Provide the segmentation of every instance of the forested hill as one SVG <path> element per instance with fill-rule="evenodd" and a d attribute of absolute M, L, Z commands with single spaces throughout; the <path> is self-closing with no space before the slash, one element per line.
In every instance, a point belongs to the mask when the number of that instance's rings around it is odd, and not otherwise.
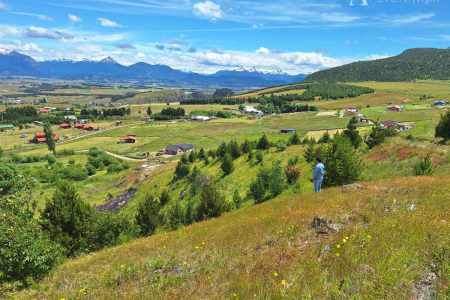
<path fill-rule="evenodd" d="M 426 79 L 445 80 L 450 79 L 450 49 L 421 48 L 407 50 L 397 56 L 377 60 L 357 62 L 317 72 L 312 74 L 303 81 L 306 82 L 317 82 L 321 83 L 328 82 L 352 82 L 375 81 L 385 82 L 394 81 L 411 81 L 417 79 Z"/>

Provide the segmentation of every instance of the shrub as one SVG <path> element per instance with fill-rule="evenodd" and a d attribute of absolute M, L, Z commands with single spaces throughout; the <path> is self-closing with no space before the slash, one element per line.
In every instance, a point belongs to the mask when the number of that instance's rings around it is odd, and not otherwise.
<path fill-rule="evenodd" d="M 86 163 L 85 165 L 85 169 L 87 170 L 89 176 L 95 175 L 97 171 L 95 167 L 91 164 L 90 163 Z"/>
<path fill-rule="evenodd" d="M 242 154 L 241 148 L 240 147 L 236 140 L 232 140 L 231 142 L 230 140 L 229 146 L 230 152 L 233 159 L 235 159 L 239 158 Z"/>
<path fill-rule="evenodd" d="M 76 164 L 78 165 L 70 165 L 66 168 L 61 170 L 64 174 L 64 175 L 61 174 L 60 178 L 66 178 L 75 181 L 80 181 L 84 180 L 88 178 L 88 172 L 87 170 L 83 168 L 81 164 Z"/>
<path fill-rule="evenodd" d="M 296 156 L 289 158 L 288 162 L 288 166 L 292 167 L 298 164 L 300 160 L 300 158 L 297 154 Z"/>
<path fill-rule="evenodd" d="M 187 164 L 185 164 L 180 160 L 177 164 L 175 171 L 175 175 L 177 179 L 181 179 L 189 175 L 190 171 L 190 166 Z"/>
<path fill-rule="evenodd" d="M 71 165 L 75 164 L 75 160 L 73 159 L 71 159 L 67 162 Z"/>
<path fill-rule="evenodd" d="M 234 206 L 237 208 L 235 209 L 240 209 L 242 207 L 243 199 L 240 197 L 238 189 L 235 189 L 233 196 L 233 200 Z"/>
<path fill-rule="evenodd" d="M 1 269 L 0 283 L 11 281 L 24 281 L 29 277 L 36 279 L 41 278 L 46 275 L 57 265 L 64 260 L 62 247 L 44 235 L 38 222 L 34 217 L 34 204 L 30 210 L 29 202 L 15 196 L 0 198 L 0 242 L 1 248 L 0 271 Z"/>
<path fill-rule="evenodd" d="M 299 145 L 301 143 L 300 138 L 299 138 L 297 133 L 295 132 L 293 136 L 291 137 L 290 142 L 291 145 Z"/>
<path fill-rule="evenodd" d="M 228 152 L 224 157 L 222 161 L 221 168 L 225 175 L 227 175 L 231 174 L 234 170 L 234 166 L 232 158 L 230 154 Z"/>
<path fill-rule="evenodd" d="M 257 151 L 256 156 L 255 155 L 256 160 L 258 163 L 262 163 L 264 158 L 264 156 L 262 152 L 263 151 Z"/>
<path fill-rule="evenodd" d="M 433 166 L 430 157 L 430 153 L 427 153 L 427 154 L 424 159 L 420 160 L 419 162 L 414 165 L 414 175 L 416 176 L 431 175 L 433 172 Z"/>
<path fill-rule="evenodd" d="M 176 230 L 180 228 L 184 225 L 185 225 L 185 211 L 181 204 L 180 200 L 178 199 L 172 203 L 169 208 L 166 217 L 166 224 L 170 230 Z"/>
<path fill-rule="evenodd" d="M 280 194 L 286 189 L 287 185 L 287 179 L 280 160 L 278 160 L 272 167 L 269 174 L 269 190 L 272 195 L 272 196 L 276 196 Z"/>
<path fill-rule="evenodd" d="M 435 133 L 436 137 L 440 137 L 446 140 L 450 139 L 450 111 L 447 111 L 447 113 L 443 115 L 441 115 L 440 120 L 438 124 L 435 129 Z"/>
<path fill-rule="evenodd" d="M 284 171 L 286 175 L 287 183 L 290 185 L 294 184 L 300 177 L 301 175 L 301 169 L 289 166 L 286 168 L 284 168 Z"/>
<path fill-rule="evenodd" d="M 58 151 L 57 150 L 57 155 L 60 156 L 67 156 L 74 155 L 76 154 L 75 150 L 71 149 L 63 149 Z"/>
<path fill-rule="evenodd" d="M 276 145 L 277 151 L 278 152 L 282 152 L 282 151 L 286 150 L 287 146 L 287 144 L 283 141 L 278 141 Z"/>
<path fill-rule="evenodd" d="M 23 158 L 22 157 L 20 154 L 14 153 L 11 157 L 11 161 L 15 163 L 17 163 L 21 162 Z"/>
<path fill-rule="evenodd" d="M 188 159 L 190 163 L 194 163 L 197 159 L 197 155 L 196 151 L 191 151 L 189 155 Z"/>
<path fill-rule="evenodd" d="M 230 210 L 230 205 L 226 200 L 224 195 L 222 195 L 214 184 L 209 184 L 203 188 L 200 197 L 200 201 L 199 206 L 197 210 L 197 220 L 201 220 L 213 218 L 218 217 L 222 214 Z"/>
<path fill-rule="evenodd" d="M 101 150 L 100 151 L 97 147 L 93 147 L 89 149 L 88 155 L 93 157 L 97 157 L 101 155 L 101 154 L 105 154 L 105 152 Z"/>
<path fill-rule="evenodd" d="M 52 165 L 56 162 L 56 158 L 52 156 L 47 156 L 47 161 L 49 165 Z"/>
<path fill-rule="evenodd" d="M 108 166 L 107 171 L 109 173 L 118 173 L 129 168 L 130 167 L 128 163 L 124 162 L 120 163 L 118 163 L 112 164 Z"/>
<path fill-rule="evenodd" d="M 6 163 L 0 162 L 0 194 L 10 194 L 14 191 L 21 190 L 25 185 L 24 178 L 20 169 L 14 165 Z"/>
<path fill-rule="evenodd" d="M 170 200 L 170 195 L 168 190 L 164 189 L 161 193 L 159 200 L 160 200 L 161 205 L 163 205 L 167 204 Z"/>
<path fill-rule="evenodd" d="M 54 193 L 51 200 L 47 201 L 44 208 L 41 212 L 40 220 L 43 230 L 56 242 L 62 245 L 65 249 L 68 255 L 72 255 L 82 249 L 86 249 L 87 243 L 87 234 L 91 226 L 94 212 L 92 207 L 87 203 L 83 201 L 77 193 L 73 185 L 67 182 L 59 182 L 57 188 Z"/>
<path fill-rule="evenodd" d="M 257 178 L 257 179 L 251 182 L 249 192 L 255 201 L 255 203 L 259 203 L 264 197 L 266 193 L 266 190 L 263 181 L 259 178 Z"/>

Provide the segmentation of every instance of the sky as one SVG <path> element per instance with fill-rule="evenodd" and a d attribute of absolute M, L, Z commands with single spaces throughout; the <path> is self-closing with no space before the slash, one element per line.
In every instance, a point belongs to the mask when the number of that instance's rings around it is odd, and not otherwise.
<path fill-rule="evenodd" d="M 110 56 L 121 64 L 128 65 L 138 62 L 167 65 L 180 70 L 208 74 L 238 66 L 253 66 L 257 68 L 278 69 L 290 74 L 305 74 L 355 61 L 376 59 L 397 55 L 406 49 L 423 47 L 446 48 L 450 47 L 450 0 L 219 0 L 12 0 L 0 0 L 0 48 L 12 49 L 32 57 L 38 61 L 64 58 L 76 60 L 104 55 Z"/>

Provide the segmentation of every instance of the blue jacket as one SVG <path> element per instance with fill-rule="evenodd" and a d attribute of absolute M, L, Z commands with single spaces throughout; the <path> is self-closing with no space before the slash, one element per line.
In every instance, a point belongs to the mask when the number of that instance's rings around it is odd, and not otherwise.
<path fill-rule="evenodd" d="M 314 168 L 313 173 L 313 180 L 323 180 L 324 172 L 325 170 L 325 166 L 321 163 L 317 163 Z"/>

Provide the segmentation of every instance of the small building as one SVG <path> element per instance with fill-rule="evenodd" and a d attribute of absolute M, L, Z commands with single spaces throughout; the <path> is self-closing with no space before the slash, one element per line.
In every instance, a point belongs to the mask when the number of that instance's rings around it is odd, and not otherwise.
<path fill-rule="evenodd" d="M 40 114 L 50 114 L 50 110 L 48 109 L 41 109 L 37 112 Z"/>
<path fill-rule="evenodd" d="M 222 109 L 225 111 L 230 111 L 233 109 L 229 107 L 226 107 Z"/>
<path fill-rule="evenodd" d="M 74 122 L 78 121 L 77 120 L 77 117 L 74 115 L 69 115 L 62 117 L 65 119 L 63 120 L 68 120 Z"/>
<path fill-rule="evenodd" d="M 148 116 L 144 116 L 143 115 L 142 120 L 147 121 L 151 118 Z"/>
<path fill-rule="evenodd" d="M 88 131 L 93 131 L 94 129 L 95 128 L 91 125 L 84 125 L 83 128 L 83 130 Z"/>
<path fill-rule="evenodd" d="M 154 119 L 148 119 L 147 122 L 154 122 Z"/>
<path fill-rule="evenodd" d="M 402 106 L 395 105 L 391 105 L 387 107 L 387 110 L 390 111 L 401 111 L 405 108 Z"/>
<path fill-rule="evenodd" d="M 282 129 L 281 128 L 280 133 L 295 133 L 296 132 L 295 129 Z"/>
<path fill-rule="evenodd" d="M 396 123 L 395 126 L 396 130 L 399 131 L 403 131 L 408 130 L 414 127 L 414 125 L 413 124 L 403 123 Z"/>
<path fill-rule="evenodd" d="M 67 139 L 71 139 L 75 137 L 75 135 L 73 134 L 65 134 L 64 133 L 63 138 Z"/>
<path fill-rule="evenodd" d="M 0 131 L 6 130 L 9 129 L 14 129 L 14 126 L 12 125 L 0 125 Z"/>
<path fill-rule="evenodd" d="M 256 116 L 254 115 L 248 115 L 247 119 L 248 117 L 248 120 L 256 120 Z"/>
<path fill-rule="evenodd" d="M 194 149 L 194 146 L 191 144 L 186 144 L 182 143 L 184 144 L 173 145 L 169 145 L 164 149 L 165 154 L 174 155 L 176 155 L 184 153 L 190 151 Z"/>
<path fill-rule="evenodd" d="M 32 123 L 39 126 L 43 126 L 43 122 L 39 121 L 35 121 Z"/>
<path fill-rule="evenodd" d="M 71 125 L 66 123 L 62 123 L 64 124 L 60 124 L 60 129 L 70 129 L 71 127 Z"/>
<path fill-rule="evenodd" d="M 35 133 L 35 136 L 31 139 L 29 139 L 29 143 L 37 143 L 35 144 L 41 143 L 45 143 L 46 139 L 45 137 L 45 133 L 43 132 L 38 132 L 40 133 Z M 53 132 L 54 140 L 57 141 L 59 140 L 59 138 L 56 134 L 56 132 Z"/>
<path fill-rule="evenodd" d="M 370 119 L 365 117 L 361 117 L 363 118 L 360 118 L 359 122 L 362 123 L 370 123 Z"/>
<path fill-rule="evenodd" d="M 82 124 L 87 124 L 89 121 L 89 119 L 81 119 L 80 122 Z"/>
<path fill-rule="evenodd" d="M 72 109 L 69 107 L 63 107 L 62 110 L 65 111 L 69 111 Z"/>
<path fill-rule="evenodd" d="M 384 129 L 385 128 L 393 127 L 396 123 L 395 121 L 387 120 L 388 121 L 384 121 L 380 122 L 380 128 Z"/>
<path fill-rule="evenodd" d="M 441 106 L 448 105 L 449 103 L 449 101 L 445 100 L 439 100 L 441 101 L 436 101 L 432 104 L 435 106 Z"/>
<path fill-rule="evenodd" d="M 349 106 L 346 111 L 347 111 L 348 114 L 355 114 L 359 112 L 359 111 L 358 107 L 354 106 Z"/>
<path fill-rule="evenodd" d="M 78 123 L 74 125 L 74 128 L 79 129 L 83 129 L 84 125 L 79 123 Z"/>
<path fill-rule="evenodd" d="M 125 137 L 120 137 L 120 141 L 124 141 L 126 143 L 135 143 L 136 141 L 136 135 L 129 135 Z"/>
<path fill-rule="evenodd" d="M 117 127 L 118 126 L 119 126 L 123 124 L 122 121 L 117 121 L 115 122 Z"/>

